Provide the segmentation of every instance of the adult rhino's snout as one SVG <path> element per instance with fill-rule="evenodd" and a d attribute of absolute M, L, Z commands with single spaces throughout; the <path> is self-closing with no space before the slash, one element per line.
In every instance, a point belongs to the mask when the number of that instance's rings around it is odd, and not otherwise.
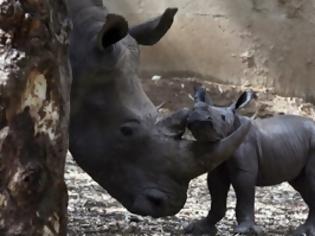
<path fill-rule="evenodd" d="M 131 210 L 134 213 L 139 214 L 143 216 L 149 216 L 157 218 L 157 217 L 173 215 L 177 213 L 182 207 L 185 202 L 186 198 L 182 201 L 177 201 L 174 205 L 174 202 L 170 201 L 169 197 L 166 193 L 161 191 L 157 189 L 149 189 L 147 190 L 146 190 L 137 197 L 136 198 L 134 202 L 133 206 Z"/>
<path fill-rule="evenodd" d="M 145 192 L 145 198 L 150 204 L 151 205 L 155 207 L 163 207 L 165 204 L 167 200 L 167 196 L 163 193 L 159 191 L 155 190 L 148 190 L 150 191 Z"/>

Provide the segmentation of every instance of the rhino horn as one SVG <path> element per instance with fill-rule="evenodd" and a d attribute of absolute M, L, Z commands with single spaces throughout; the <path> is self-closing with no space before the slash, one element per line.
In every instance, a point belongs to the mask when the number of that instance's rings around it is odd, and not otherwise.
<path fill-rule="evenodd" d="M 214 169 L 219 165 L 230 158 L 244 140 L 250 129 L 251 125 L 251 121 L 247 120 L 236 130 L 231 134 L 223 139 L 217 142 L 212 143 L 202 142 L 192 142 L 182 143 L 185 147 L 181 149 L 182 154 L 177 156 L 181 159 L 178 162 L 186 178 L 190 180 L 204 173 L 206 173 Z"/>

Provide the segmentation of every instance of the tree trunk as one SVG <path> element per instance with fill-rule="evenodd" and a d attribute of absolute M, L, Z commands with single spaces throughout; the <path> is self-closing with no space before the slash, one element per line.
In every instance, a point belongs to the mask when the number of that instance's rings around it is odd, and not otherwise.
<path fill-rule="evenodd" d="M 0 0 L 0 235 L 66 235 L 66 218 L 67 196 L 66 186 L 64 180 L 64 171 L 65 159 L 68 148 L 68 133 L 69 101 L 71 78 L 70 67 L 68 61 L 68 33 L 71 25 L 66 17 L 66 8 L 63 0 Z"/>

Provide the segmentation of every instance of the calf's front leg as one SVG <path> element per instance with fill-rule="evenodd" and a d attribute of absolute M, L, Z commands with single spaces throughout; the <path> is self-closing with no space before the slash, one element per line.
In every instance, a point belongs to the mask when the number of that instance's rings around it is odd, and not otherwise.
<path fill-rule="evenodd" d="M 211 195 L 211 208 L 209 212 L 207 217 L 197 220 L 188 225 L 185 229 L 185 233 L 195 235 L 208 235 L 212 236 L 216 235 L 217 231 L 216 224 L 225 216 L 226 210 L 227 195 L 230 187 L 230 181 L 228 177 L 228 173 L 225 170 L 225 166 L 223 164 L 208 174 L 207 180 L 208 184 L 208 188 Z"/>
<path fill-rule="evenodd" d="M 235 229 L 235 232 L 240 234 L 255 235 L 263 235 L 261 228 L 255 224 L 254 206 L 255 200 L 255 187 L 256 175 L 253 173 L 245 171 L 240 171 L 231 177 L 233 187 L 235 191 L 237 201 L 236 206 L 236 216 L 238 224 Z"/>

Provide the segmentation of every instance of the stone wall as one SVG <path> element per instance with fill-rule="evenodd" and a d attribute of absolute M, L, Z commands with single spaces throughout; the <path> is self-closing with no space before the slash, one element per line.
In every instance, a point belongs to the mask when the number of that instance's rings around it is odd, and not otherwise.
<path fill-rule="evenodd" d="M 210 80 L 232 84 L 243 84 L 274 89 L 278 94 L 304 97 L 315 101 L 315 57 L 315 1 L 310 0 L 194 0 L 105 0 L 105 4 L 111 11 L 123 14 L 132 25 L 160 14 L 166 7 L 178 7 L 179 11 L 171 31 L 167 35 L 160 43 L 152 47 L 144 48 L 142 52 L 142 68 L 144 72 L 163 74 L 184 74 L 189 75 L 196 74 Z"/>

